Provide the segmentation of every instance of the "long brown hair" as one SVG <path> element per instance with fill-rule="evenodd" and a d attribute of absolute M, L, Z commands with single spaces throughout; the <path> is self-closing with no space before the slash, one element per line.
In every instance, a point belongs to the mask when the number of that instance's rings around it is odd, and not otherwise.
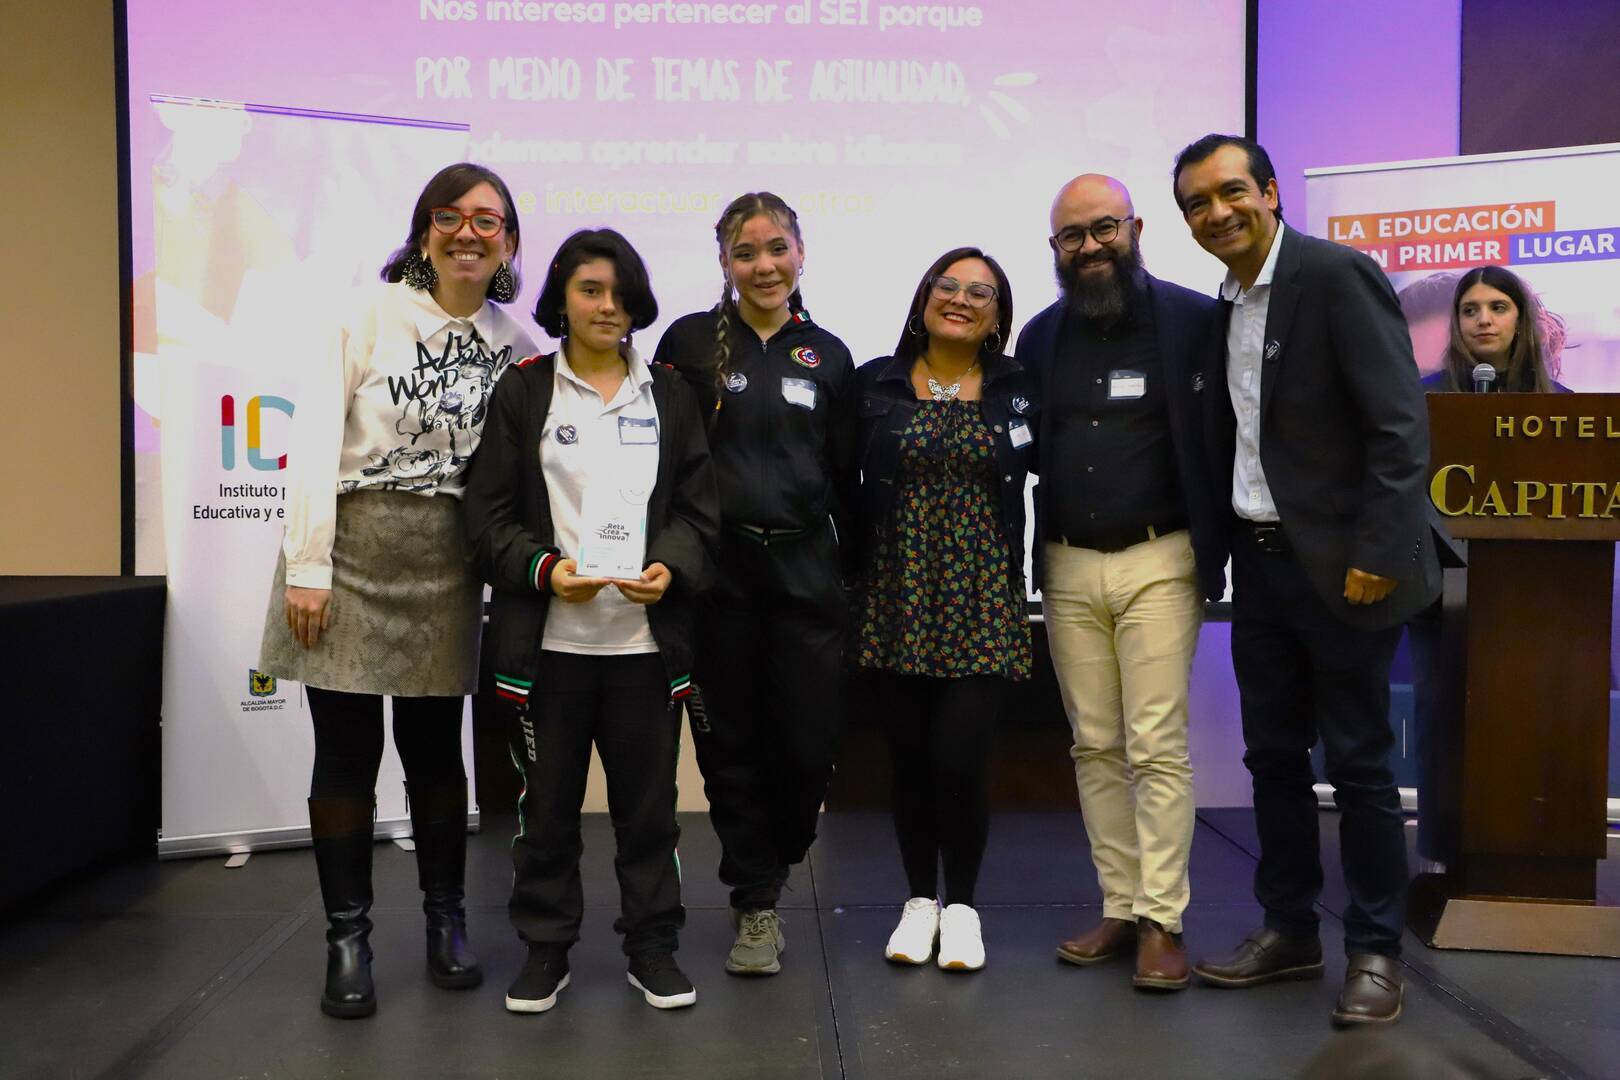
<path fill-rule="evenodd" d="M 757 216 L 765 215 L 790 232 L 802 249 L 802 239 L 797 214 L 782 198 L 769 191 L 744 193 L 728 204 L 715 225 L 715 235 L 722 256 L 726 256 L 745 223 Z M 722 294 L 717 310 L 713 371 L 718 403 L 723 401 L 731 356 L 730 333 L 733 320 L 741 318 L 734 298 L 730 275 L 723 275 Z M 789 311 L 795 315 L 803 309 L 802 298 L 797 284 L 788 299 Z"/>
<path fill-rule="evenodd" d="M 1472 371 L 1477 362 L 1468 351 L 1461 333 L 1459 311 L 1463 296 L 1476 285 L 1483 284 L 1506 295 L 1517 309 L 1516 331 L 1509 348 L 1506 371 L 1499 373 L 1500 388 L 1506 391 L 1552 393 L 1564 337 L 1564 323 L 1561 317 L 1546 311 L 1533 291 L 1516 275 L 1500 266 L 1487 265 L 1472 269 L 1461 276 L 1453 292 L 1450 316 L 1450 341 L 1442 363 L 1454 390 L 1466 390 L 1472 386 Z"/>

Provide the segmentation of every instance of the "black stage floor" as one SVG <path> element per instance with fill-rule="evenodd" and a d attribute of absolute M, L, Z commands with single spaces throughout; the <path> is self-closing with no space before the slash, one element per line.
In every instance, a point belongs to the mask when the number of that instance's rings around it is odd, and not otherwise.
<path fill-rule="evenodd" d="M 38 898 L 0 924 L 0 1077 L 525 1077 L 788 1078 L 1295 1077 L 1320 1053 L 1341 1057 L 1367 1035 L 1333 1033 L 1327 1021 L 1342 971 L 1335 815 L 1322 815 L 1329 884 L 1323 903 L 1328 980 L 1226 992 L 1201 987 L 1158 997 L 1132 991 L 1127 962 L 1079 970 L 1054 961 L 1054 944 L 1097 917 L 1099 900 L 1078 814 L 997 814 L 979 897 L 989 959 L 976 976 L 885 965 L 880 952 L 905 895 L 888 820 L 880 814 L 828 813 L 808 867 L 800 867 L 783 902 L 788 943 L 781 976 L 751 981 L 726 976 L 721 966 L 730 935 L 725 892 L 713 877 L 719 848 L 704 815 L 682 815 L 688 922 L 679 957 L 700 991 L 695 1009 L 655 1012 L 628 986 L 611 923 L 618 907 L 607 820 L 587 817 L 585 935 L 572 954 L 573 983 L 548 1015 L 510 1016 L 501 998 L 523 955 L 504 918 L 511 819 L 488 816 L 469 853 L 470 927 L 490 977 L 477 991 L 440 992 L 424 978 L 413 857 L 390 843 L 377 848 L 376 966 L 380 1011 L 369 1021 L 332 1021 L 317 1011 L 324 927 L 309 851 L 256 854 L 242 869 L 224 869 L 223 859 L 119 863 Z M 1398 1036 L 1474 1060 L 1473 1076 L 1502 1077 L 1620 1077 L 1620 961 L 1430 951 L 1409 936 L 1407 1010 Z M 1249 886 L 1255 840 L 1248 810 L 1201 812 L 1193 856 L 1193 905 L 1185 917 L 1192 952 L 1223 952 L 1258 921 Z M 1620 841 L 1611 838 L 1603 875 L 1605 902 L 1620 904 Z"/>

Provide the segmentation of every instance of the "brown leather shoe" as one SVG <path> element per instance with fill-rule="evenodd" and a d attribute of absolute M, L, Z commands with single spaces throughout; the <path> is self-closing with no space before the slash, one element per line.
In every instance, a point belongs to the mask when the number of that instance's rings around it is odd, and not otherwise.
<path fill-rule="evenodd" d="M 1190 984 L 1190 973 L 1185 948 L 1178 934 L 1172 934 L 1150 919 L 1139 919 L 1137 925 L 1137 945 L 1135 974 L 1132 981 L 1136 988 L 1145 990 L 1170 991 L 1185 989 Z"/>
<path fill-rule="evenodd" d="M 1105 917 L 1096 926 L 1073 939 L 1065 941 L 1057 948 L 1057 959 L 1080 966 L 1088 966 L 1130 951 L 1135 945 L 1137 937 L 1137 925 L 1134 921 Z"/>
<path fill-rule="evenodd" d="M 1273 981 L 1320 979 L 1324 971 L 1320 941 L 1317 937 L 1289 938 L 1268 927 L 1252 933 L 1233 953 L 1223 957 L 1198 961 L 1193 969 L 1205 983 L 1224 988 L 1242 988 Z"/>
<path fill-rule="evenodd" d="M 1399 1019 L 1402 1009 L 1404 982 L 1398 959 L 1376 954 L 1354 954 L 1349 957 L 1344 985 L 1331 1018 L 1336 1026 L 1392 1023 Z"/>

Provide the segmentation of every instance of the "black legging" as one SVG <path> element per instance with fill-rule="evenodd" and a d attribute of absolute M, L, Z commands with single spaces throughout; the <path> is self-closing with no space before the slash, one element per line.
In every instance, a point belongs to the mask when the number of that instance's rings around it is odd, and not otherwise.
<path fill-rule="evenodd" d="M 381 696 L 306 687 L 315 734 L 315 754 L 310 799 L 371 798 L 374 794 L 384 743 Z M 463 697 L 397 697 L 393 698 L 393 739 L 409 786 L 420 792 L 466 785 L 461 748 Z"/>
<path fill-rule="evenodd" d="M 893 781 L 893 816 L 911 897 L 935 897 L 940 863 L 944 864 L 945 902 L 973 905 L 975 886 L 988 835 L 987 769 L 1006 680 L 996 676 L 944 678 L 874 673 L 871 685 L 890 747 Z"/>

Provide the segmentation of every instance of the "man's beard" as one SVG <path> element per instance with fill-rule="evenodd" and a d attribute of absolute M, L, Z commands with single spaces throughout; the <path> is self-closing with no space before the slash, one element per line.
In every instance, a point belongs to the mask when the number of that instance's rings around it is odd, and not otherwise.
<path fill-rule="evenodd" d="M 1059 287 L 1071 310 L 1088 319 L 1104 326 L 1117 323 L 1130 314 L 1133 302 L 1144 286 L 1146 273 L 1137 244 L 1133 241 L 1123 255 L 1111 249 L 1108 259 L 1110 272 L 1106 274 L 1081 273 L 1078 259 L 1072 259 L 1068 262 L 1055 261 L 1055 271 Z"/>

